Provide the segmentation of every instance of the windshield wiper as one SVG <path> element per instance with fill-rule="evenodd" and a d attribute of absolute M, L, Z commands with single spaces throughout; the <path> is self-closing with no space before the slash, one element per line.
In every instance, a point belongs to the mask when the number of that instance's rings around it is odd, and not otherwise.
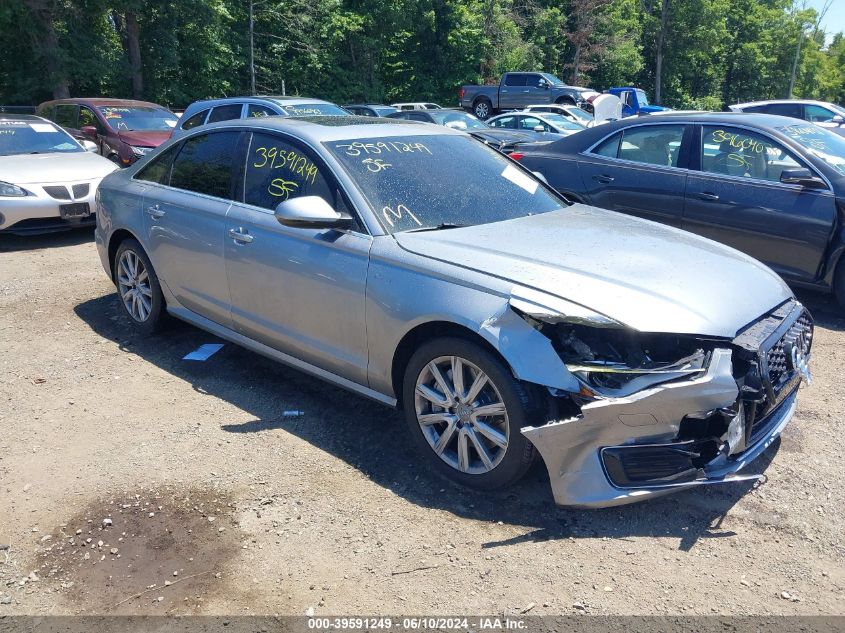
<path fill-rule="evenodd" d="M 408 233 L 436 231 L 459 228 L 470 226 L 471 225 L 465 224 L 443 222 L 435 226 L 427 227 L 423 227 L 411 229 L 402 232 Z"/>

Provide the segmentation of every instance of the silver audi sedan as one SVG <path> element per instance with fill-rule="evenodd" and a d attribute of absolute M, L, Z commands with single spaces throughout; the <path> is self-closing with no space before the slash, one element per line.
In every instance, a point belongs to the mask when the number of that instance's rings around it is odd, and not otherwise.
<path fill-rule="evenodd" d="M 23 234 L 40 233 L 94 224 L 93 212 L 96 190 L 102 178 L 117 168 L 113 163 L 84 147 L 66 132 L 46 119 L 30 115 L 16 115 L 0 114 L 0 232 Z"/>
<path fill-rule="evenodd" d="M 731 481 L 772 443 L 793 415 L 799 384 L 807 379 L 813 327 L 810 315 L 773 271 L 739 252 L 670 227 L 566 201 L 521 166 L 465 134 L 443 127 L 360 117 L 237 120 L 199 128 L 102 182 L 98 204 L 96 238 L 102 262 L 135 329 L 149 333 L 160 328 L 166 313 L 339 386 L 403 410 L 412 441 L 439 471 L 468 486 L 489 490 L 513 483 L 526 472 L 538 452 L 547 466 L 555 499 L 558 504 L 595 507 L 626 503 L 700 485 Z"/>

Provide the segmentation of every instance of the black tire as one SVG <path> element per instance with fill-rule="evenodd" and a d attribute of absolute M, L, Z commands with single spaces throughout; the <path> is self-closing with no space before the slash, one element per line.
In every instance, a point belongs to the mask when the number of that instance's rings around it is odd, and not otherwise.
<path fill-rule="evenodd" d="M 841 308 L 845 309 L 845 256 L 843 256 L 838 263 L 833 282 L 833 292 L 837 302 Z"/>
<path fill-rule="evenodd" d="M 576 104 L 575 100 L 570 97 L 560 97 L 556 102 L 556 104 L 561 105 L 576 105 Z"/>
<path fill-rule="evenodd" d="M 493 115 L 493 110 L 491 101 L 487 97 L 483 97 L 476 100 L 473 105 L 473 113 L 479 120 L 485 120 Z"/>
<path fill-rule="evenodd" d="M 520 429 L 536 423 L 540 407 L 524 385 L 517 380 L 502 360 L 478 344 L 459 338 L 439 338 L 424 344 L 411 357 L 405 371 L 402 400 L 406 423 L 414 443 L 427 457 L 437 472 L 465 486 L 483 490 L 493 490 L 511 485 L 523 477 L 535 458 L 535 447 L 522 434 Z M 506 414 L 500 422 L 506 420 L 506 426 L 497 429 L 507 428 L 507 448 L 500 448 L 492 443 L 482 431 L 466 429 L 466 433 L 472 433 L 497 455 L 497 463 L 485 472 L 463 472 L 436 453 L 417 418 L 417 402 L 429 403 L 416 393 L 417 381 L 433 360 L 456 356 L 471 364 L 466 366 L 467 376 L 472 377 L 475 368 L 485 373 L 505 407 Z M 468 447 L 466 453 L 472 452 L 477 458 L 475 468 L 488 468 L 482 462 L 480 454 L 469 439 L 465 439 Z M 448 435 L 454 438 L 456 450 L 462 432 L 459 428 Z M 482 424 L 495 425 L 494 416 L 483 416 Z M 479 421 L 462 423 L 459 419 L 455 424 L 459 427 L 463 424 L 470 426 L 478 425 Z M 431 433 L 440 432 L 436 425 L 428 425 Z M 445 422 L 438 428 L 443 428 L 440 437 L 446 434 Z M 465 384 L 464 396 L 470 391 L 470 386 Z M 483 389 L 478 400 L 486 397 Z M 452 439 L 447 444 L 451 453 Z M 450 375 L 443 375 L 450 381 Z"/>
<path fill-rule="evenodd" d="M 167 318 L 165 303 L 160 284 L 152 264 L 140 243 L 133 238 L 128 238 L 121 242 L 116 252 L 112 265 L 114 272 L 114 281 L 117 291 L 119 303 L 135 329 L 141 334 L 150 335 L 157 333 L 166 325 Z M 125 277 L 121 268 L 121 263 L 124 257 L 129 257 L 127 253 L 133 255 L 142 263 L 147 275 L 149 295 L 149 308 L 142 320 L 134 314 L 122 296 L 122 281 Z M 136 284 L 136 286 L 140 290 L 141 284 Z"/>

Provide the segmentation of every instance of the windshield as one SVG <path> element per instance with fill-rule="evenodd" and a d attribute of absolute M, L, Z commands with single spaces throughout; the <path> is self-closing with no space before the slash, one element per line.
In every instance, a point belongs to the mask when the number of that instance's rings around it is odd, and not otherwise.
<path fill-rule="evenodd" d="M 565 83 L 555 76 L 551 74 L 547 73 L 540 73 L 550 84 L 555 85 L 562 85 Z"/>
<path fill-rule="evenodd" d="M 66 132 L 49 123 L 36 120 L 32 122 L 22 121 L 0 121 L 0 155 L 82 152 L 84 149 Z"/>
<path fill-rule="evenodd" d="M 804 123 L 776 128 L 798 143 L 810 154 L 823 161 L 841 174 L 845 174 L 845 138 L 839 136 L 822 127 L 808 123 Z"/>
<path fill-rule="evenodd" d="M 561 201 L 537 181 L 500 153 L 465 135 L 423 136 L 375 138 L 326 142 L 325 146 L 340 162 L 366 198 L 385 230 L 390 234 L 416 229 L 435 228 L 441 225 L 479 225 L 558 210 L 564 206 Z M 459 186 L 446 185 L 458 178 Z"/>
<path fill-rule="evenodd" d="M 646 94 L 643 90 L 638 89 L 636 92 L 640 106 L 645 106 L 649 105 L 648 98 Z"/>
<path fill-rule="evenodd" d="M 383 107 L 375 107 L 375 106 L 371 108 L 376 111 L 378 115 L 384 117 L 391 113 L 398 111 L 397 109 L 389 106 Z"/>
<path fill-rule="evenodd" d="M 543 119 L 544 119 L 558 128 L 568 130 L 579 131 L 584 129 L 583 125 L 568 118 L 563 115 L 555 113 L 543 113 Z"/>
<path fill-rule="evenodd" d="M 427 112 L 434 120 L 437 124 L 452 128 L 461 130 L 472 129 L 488 129 L 487 125 L 468 113 L 443 110 Z"/>
<path fill-rule="evenodd" d="M 290 104 L 286 105 L 280 102 L 281 109 L 290 116 L 348 116 L 349 113 L 340 107 L 330 103 L 310 103 Z"/>
<path fill-rule="evenodd" d="M 121 131 L 171 131 L 179 119 L 171 112 L 163 108 L 155 107 L 133 106 L 129 107 L 123 106 L 99 106 L 99 110 L 112 128 Z"/>

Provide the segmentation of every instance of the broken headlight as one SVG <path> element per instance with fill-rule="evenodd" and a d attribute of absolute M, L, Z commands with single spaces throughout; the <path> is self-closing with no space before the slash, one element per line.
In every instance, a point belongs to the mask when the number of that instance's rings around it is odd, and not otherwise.
<path fill-rule="evenodd" d="M 598 328 L 579 324 L 557 323 L 547 332 L 568 369 L 576 376 L 583 386 L 596 395 L 622 397 L 656 384 L 682 378 L 688 378 L 705 371 L 710 356 L 708 347 L 704 341 L 691 337 L 666 334 L 646 334 L 623 328 Z"/>

